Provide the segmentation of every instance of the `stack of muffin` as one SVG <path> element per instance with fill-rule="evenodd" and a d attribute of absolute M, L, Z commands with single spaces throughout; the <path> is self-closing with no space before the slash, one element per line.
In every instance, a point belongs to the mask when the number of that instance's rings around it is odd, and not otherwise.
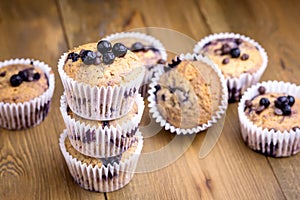
<path fill-rule="evenodd" d="M 91 43 L 82 45 L 62 55 L 58 64 L 58 69 L 65 91 L 61 99 L 61 112 L 67 128 L 61 135 L 60 140 L 60 147 L 69 168 L 71 174 L 75 181 L 85 189 L 102 192 L 109 192 L 122 188 L 132 179 L 143 144 L 143 140 L 138 128 L 139 123 L 141 119 L 144 107 L 143 99 L 138 92 L 144 78 L 145 70 L 136 54 L 127 49 L 122 43 L 111 43 L 106 40 L 102 40 L 97 43 Z"/>

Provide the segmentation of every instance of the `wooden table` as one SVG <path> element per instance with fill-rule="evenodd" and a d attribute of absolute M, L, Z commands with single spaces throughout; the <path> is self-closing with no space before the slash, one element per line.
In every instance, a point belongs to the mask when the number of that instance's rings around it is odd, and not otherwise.
<path fill-rule="evenodd" d="M 73 47 L 86 42 L 97 41 L 105 35 L 141 27 L 162 27 L 178 31 L 192 38 L 196 41 L 211 33 L 228 31 L 242 33 L 255 39 L 267 50 L 269 57 L 269 64 L 261 80 L 276 79 L 300 84 L 300 29 L 298 23 L 300 16 L 300 1 L 292 0 L 237 1 L 233 0 L 179 0 L 165 1 L 155 0 L 151 1 L 143 0 L 136 1 L 66 0 L 57 1 L 53 0 L 42 1 L 34 0 L 0 0 L 0 60 L 27 57 L 42 60 L 52 66 L 57 81 L 50 114 L 41 125 L 27 130 L 19 131 L 8 131 L 0 128 L 0 199 L 192 199 L 300 199 L 300 155 L 287 158 L 277 159 L 263 156 L 250 150 L 242 141 L 237 114 L 237 104 L 229 104 L 222 135 L 211 153 L 205 159 L 198 159 L 198 153 L 206 132 L 198 134 L 189 148 L 177 161 L 162 169 L 149 173 L 136 174 L 130 183 L 121 190 L 109 193 L 97 193 L 84 190 L 75 183 L 70 175 L 58 145 L 59 135 L 65 127 L 59 109 L 59 98 L 64 91 L 56 67 L 57 61 L 62 53 Z M 170 142 L 174 135 L 162 130 L 159 134 L 145 140 L 144 152 L 162 147 Z M 146 115 L 144 122 L 148 120 Z"/>

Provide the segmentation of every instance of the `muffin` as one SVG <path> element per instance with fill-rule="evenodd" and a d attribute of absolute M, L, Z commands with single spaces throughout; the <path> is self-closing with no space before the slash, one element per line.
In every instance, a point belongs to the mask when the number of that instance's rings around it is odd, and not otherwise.
<path fill-rule="evenodd" d="M 156 119 L 166 130 L 170 129 L 170 131 L 179 134 L 195 133 L 206 129 L 216 122 L 225 111 L 227 107 L 227 93 L 224 78 L 219 70 L 205 57 L 188 54 L 186 55 L 182 55 L 174 60 L 166 67 L 163 73 L 158 73 L 150 85 L 149 96 L 149 103 L 150 111 Z"/>
<path fill-rule="evenodd" d="M 41 123 L 48 114 L 54 90 L 54 75 L 50 67 L 46 64 L 37 60 L 23 59 L 11 59 L 0 63 L 0 94 L 1 92 L 0 101 L 0 127 L 8 129 L 22 129 L 32 127 Z"/>
<path fill-rule="evenodd" d="M 67 136 L 67 130 L 64 130 L 60 137 L 60 148 L 66 162 L 71 175 L 76 182 L 82 187 L 87 190 L 95 191 L 100 192 L 109 192 L 114 191 L 120 189 L 129 183 L 133 176 L 136 168 L 137 162 L 143 146 L 143 140 L 139 131 L 136 138 L 132 145 L 129 149 L 119 156 L 107 158 L 108 159 L 99 159 L 83 155 L 73 148 Z"/>
<path fill-rule="evenodd" d="M 108 157 L 115 156 L 120 154 L 129 148 L 133 140 L 138 128 L 143 113 L 144 105 L 143 99 L 140 94 L 135 97 L 135 101 L 129 113 L 122 117 L 115 120 L 105 121 L 101 121 L 91 120 L 85 119 L 77 115 L 68 107 L 65 95 L 61 96 L 61 112 L 68 131 L 68 135 L 71 143 L 74 148 L 81 153 L 85 155 L 99 158 L 102 157 Z"/>
<path fill-rule="evenodd" d="M 167 59 L 167 54 L 165 49 L 161 42 L 157 39 L 152 36 L 143 33 L 137 32 L 121 32 L 123 33 L 118 33 L 110 35 L 104 38 L 112 42 L 120 42 L 124 44 L 133 52 L 139 57 L 142 63 L 146 69 L 145 76 L 143 80 L 142 86 L 139 90 L 143 97 L 145 97 L 149 94 L 147 93 L 148 89 L 148 85 L 153 77 L 155 72 L 162 70 L 165 63 Z"/>
<path fill-rule="evenodd" d="M 265 51 L 258 43 L 251 39 L 245 36 L 237 34 L 229 33 L 222 33 L 210 35 L 204 38 L 197 43 L 194 48 L 194 52 L 208 57 L 210 59 L 220 68 L 227 82 L 229 102 L 235 102 L 239 101 L 244 91 L 253 84 L 257 83 L 265 70 L 267 66 L 268 59 L 267 55 Z"/>
<path fill-rule="evenodd" d="M 91 43 L 82 45 L 64 54 L 60 59 L 58 65 L 58 69 L 66 94 L 67 100 L 71 110 L 78 115 L 85 118 L 93 120 L 110 120 L 122 117 L 129 112 L 134 102 L 134 99 L 143 80 L 145 70 L 136 54 L 127 49 L 122 43 L 116 43 L 112 44 L 105 40 L 101 40 L 97 43 Z"/>
<path fill-rule="evenodd" d="M 242 133 L 243 139 L 250 148 L 256 151 L 269 156 L 278 157 L 290 156 L 299 152 L 300 148 L 300 87 L 293 84 L 274 81 L 268 81 L 270 82 L 265 82 L 255 85 L 246 91 L 239 104 L 238 110 Z"/>

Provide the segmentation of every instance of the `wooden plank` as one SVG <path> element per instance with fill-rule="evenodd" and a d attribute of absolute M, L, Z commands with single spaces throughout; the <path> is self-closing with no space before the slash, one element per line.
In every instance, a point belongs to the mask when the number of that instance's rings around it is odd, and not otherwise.
<path fill-rule="evenodd" d="M 99 199 L 104 199 L 104 194 L 93 194 L 82 189 L 72 180 L 58 145 L 58 138 L 64 127 L 59 109 L 59 98 L 63 91 L 61 83 L 56 69 L 56 65 L 61 53 L 67 50 L 67 46 L 65 40 L 56 3 L 55 1 L 30 1 L 13 0 L 11 1 L 0 1 L 0 28 L 1 32 L 0 43 L 0 60 L 27 57 L 42 60 L 50 65 L 55 73 L 56 83 L 55 93 L 52 102 L 51 111 L 48 116 L 42 124 L 36 127 L 27 130 L 19 131 L 8 131 L 0 128 L 0 199 L 80 199 L 93 197 Z"/>
<path fill-rule="evenodd" d="M 208 30 L 202 26 L 203 22 L 198 9 L 193 2 L 180 0 L 178 3 L 183 3 L 187 5 L 181 8 L 175 3 L 171 1 L 160 1 L 156 0 L 150 3 L 146 1 L 128 1 L 124 0 L 102 1 L 90 1 L 84 4 L 80 1 L 63 0 L 59 2 L 62 11 L 62 17 L 67 35 L 67 39 L 70 47 L 78 46 L 80 44 L 94 41 L 98 41 L 102 37 L 117 32 L 126 31 L 137 28 L 150 27 L 159 27 L 173 29 L 196 39 L 200 39 L 201 35 L 207 34 Z"/>

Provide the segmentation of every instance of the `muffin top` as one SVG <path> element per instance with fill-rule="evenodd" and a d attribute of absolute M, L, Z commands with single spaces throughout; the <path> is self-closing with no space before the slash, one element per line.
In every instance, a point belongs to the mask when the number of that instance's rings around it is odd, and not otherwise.
<path fill-rule="evenodd" d="M 125 37 L 124 38 L 120 38 L 112 40 L 114 42 L 119 42 L 124 44 L 124 45 L 138 56 L 145 67 L 151 67 L 157 64 L 161 64 L 165 63 L 165 60 L 163 60 L 161 50 L 157 48 L 156 47 L 145 40 L 137 38 Z"/>
<path fill-rule="evenodd" d="M 144 47 L 143 49 L 139 50 L 135 50 L 134 53 L 138 56 L 145 67 L 151 67 L 157 64 L 162 64 L 166 62 L 163 59 L 162 61 L 162 56 L 159 50 L 153 47 Z"/>
<path fill-rule="evenodd" d="M 129 112 L 129 113 L 122 117 L 114 120 L 104 121 L 90 120 L 79 116 L 72 112 L 72 110 L 67 107 L 67 112 L 70 117 L 75 120 L 81 122 L 79 123 L 84 123 L 90 125 L 90 126 L 101 127 L 103 128 L 107 126 L 108 127 L 112 126 L 117 127 L 117 125 L 121 125 L 121 124 L 129 121 L 138 114 L 138 106 L 136 102 L 134 102 L 133 106 Z"/>
<path fill-rule="evenodd" d="M 156 97 L 157 108 L 164 119 L 172 125 L 178 128 L 193 128 L 206 123 L 211 119 L 213 113 L 217 110 L 221 100 L 221 82 L 216 72 L 208 65 L 200 61 L 190 61 L 177 59 L 177 61 L 173 61 L 173 63 L 168 65 L 164 73 L 159 78 L 155 93 Z"/>
<path fill-rule="evenodd" d="M 259 127 L 270 129 L 278 130 L 282 132 L 286 130 L 287 131 L 298 128 L 300 128 L 300 98 L 293 97 L 293 96 L 280 93 L 273 93 L 275 92 L 268 93 L 260 92 L 260 94 L 251 100 L 246 100 L 245 105 L 245 113 L 249 120 Z M 263 88 L 261 85 L 260 91 L 264 91 Z"/>
<path fill-rule="evenodd" d="M 120 85 L 121 83 L 128 82 L 134 79 L 139 74 L 142 72 L 141 67 L 142 65 L 138 56 L 129 50 L 121 43 L 116 43 L 112 44 L 104 40 L 102 40 L 97 43 L 90 43 L 82 45 L 69 51 L 63 69 L 67 75 L 74 80 L 94 86 L 109 86 Z"/>
<path fill-rule="evenodd" d="M 215 63 L 219 66 L 225 78 L 234 78 L 239 76 L 244 73 L 248 73 L 252 74 L 258 71 L 258 69 L 262 66 L 263 60 L 262 56 L 257 47 L 249 42 L 239 38 L 238 39 L 234 38 L 225 38 L 223 39 L 216 39 L 211 41 L 204 45 L 202 49 L 198 53 L 208 57 Z"/>
<path fill-rule="evenodd" d="M 48 78 L 46 74 L 40 69 L 36 67 L 32 64 L 10 64 L 12 65 L 7 65 L 0 68 L 0 102 L 9 103 L 20 103 L 24 102 L 29 101 L 43 94 L 49 87 L 48 82 Z"/>
<path fill-rule="evenodd" d="M 102 165 L 106 166 L 110 163 L 112 166 L 115 162 L 119 164 L 120 161 L 123 162 L 130 158 L 135 152 L 139 142 L 137 138 L 136 137 L 133 139 L 131 147 L 127 150 L 118 156 L 111 157 L 107 158 L 96 158 L 84 155 L 77 151 L 72 145 L 68 137 L 66 137 L 65 140 L 65 146 L 67 151 L 72 157 L 77 159 L 77 160 L 82 162 L 83 164 L 85 163 L 88 165 L 92 165 L 92 167 L 95 167 L 96 166 L 100 168 L 102 167 Z"/>

